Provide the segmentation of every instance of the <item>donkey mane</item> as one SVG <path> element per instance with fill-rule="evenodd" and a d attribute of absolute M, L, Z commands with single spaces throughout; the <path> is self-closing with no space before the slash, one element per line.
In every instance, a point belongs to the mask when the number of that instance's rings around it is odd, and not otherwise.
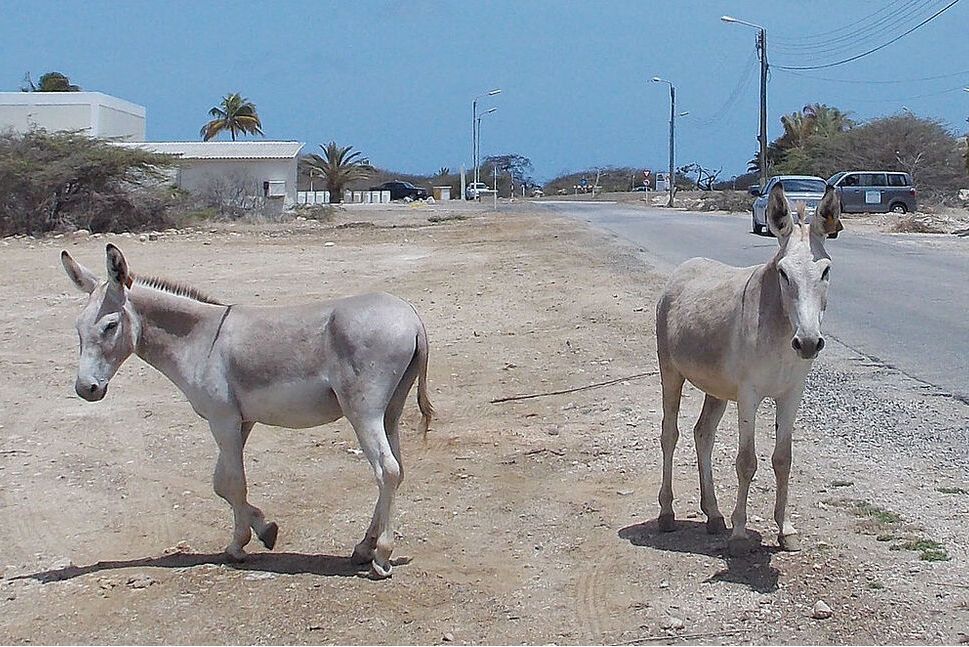
<path fill-rule="evenodd" d="M 215 305 L 226 305 L 221 302 L 208 296 L 197 289 L 193 287 L 162 278 L 149 276 L 134 276 L 134 282 L 140 285 L 166 292 L 173 295 L 185 297 L 204 303 Z"/>

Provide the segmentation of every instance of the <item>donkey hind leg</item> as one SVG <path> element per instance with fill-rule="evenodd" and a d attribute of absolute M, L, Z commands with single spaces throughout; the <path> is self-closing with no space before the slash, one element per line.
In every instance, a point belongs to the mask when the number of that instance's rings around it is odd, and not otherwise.
<path fill-rule="evenodd" d="M 755 450 L 755 418 L 760 399 L 749 394 L 741 393 L 738 399 L 738 419 L 739 435 L 738 452 L 736 460 L 736 471 L 738 478 L 738 490 L 736 506 L 732 516 L 732 531 L 729 541 L 729 552 L 734 555 L 740 555 L 748 552 L 751 547 L 746 529 L 747 517 L 747 502 L 750 485 L 757 470 L 757 458 Z"/>
<path fill-rule="evenodd" d="M 668 532 L 675 529 L 674 519 L 672 481 L 673 457 L 679 434 L 677 420 L 679 412 L 682 389 L 685 379 L 680 373 L 667 364 L 661 361 L 660 365 L 663 400 L 663 412 L 661 442 L 663 457 L 662 485 L 659 494 L 660 514 L 657 522 L 661 531 Z"/>
<path fill-rule="evenodd" d="M 413 361 L 402 377 L 384 413 L 384 427 L 392 455 L 397 462 L 398 470 L 397 487 L 404 481 L 404 469 L 401 457 L 400 447 L 399 424 L 409 393 L 417 374 L 417 361 Z M 378 534 L 377 525 L 379 520 L 376 509 L 371 523 L 363 539 L 355 548 L 351 558 L 352 562 L 359 565 L 372 563 Z"/>
<path fill-rule="evenodd" d="M 700 508 L 707 518 L 706 528 L 709 534 L 719 534 L 726 531 L 726 525 L 719 509 L 715 493 L 712 469 L 712 453 L 717 427 L 726 409 L 727 402 L 706 394 L 701 413 L 694 428 L 694 434 L 698 464 L 700 491 Z"/>
<path fill-rule="evenodd" d="M 244 547 L 248 544 L 251 538 L 251 530 L 255 530 L 265 545 L 271 549 L 275 543 L 278 528 L 275 523 L 267 523 L 261 510 L 249 504 L 247 500 L 247 487 L 243 461 L 243 448 L 254 423 L 242 423 L 237 420 L 231 421 L 210 421 L 210 427 L 219 449 L 219 456 L 216 464 L 213 481 L 215 492 L 229 503 L 233 510 L 234 522 L 233 538 L 225 551 L 231 560 L 242 561 L 245 557 Z"/>
<path fill-rule="evenodd" d="M 789 519 L 785 517 L 788 494 L 788 489 L 792 455 L 792 438 L 794 421 L 801 397 L 802 389 L 796 389 L 796 391 L 776 400 L 776 428 L 775 447 L 772 457 L 772 464 L 776 479 L 776 498 L 774 516 L 778 529 L 778 543 L 783 550 L 796 551 L 800 549 L 799 536 Z"/>
<path fill-rule="evenodd" d="M 361 447 L 373 470 L 379 491 L 371 523 L 362 541 L 355 547 L 351 559 L 356 563 L 366 563 L 369 557 L 371 568 L 371 576 L 380 579 L 391 576 L 392 567 L 390 557 L 394 547 L 394 534 L 392 522 L 393 506 L 397 488 L 401 480 L 402 470 L 391 446 L 384 424 L 383 415 L 378 415 L 351 420 Z"/>

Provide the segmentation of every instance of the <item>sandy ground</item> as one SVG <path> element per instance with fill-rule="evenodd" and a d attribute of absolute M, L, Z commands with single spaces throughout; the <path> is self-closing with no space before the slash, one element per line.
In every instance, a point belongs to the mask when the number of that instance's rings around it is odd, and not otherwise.
<path fill-rule="evenodd" d="M 251 499 L 280 524 L 279 542 L 271 554 L 253 544 L 247 564 L 228 566 L 219 554 L 230 536 L 230 510 L 210 489 L 216 449 L 205 424 L 165 378 L 135 357 L 120 369 L 104 402 L 89 404 L 72 393 L 77 349 L 73 320 L 83 301 L 61 270 L 57 254 L 63 246 L 91 268 L 102 269 L 104 237 L 1 240 L 0 389 L 0 643 L 614 643 L 659 642 L 954 643 L 969 640 L 969 492 L 962 455 L 939 464 L 931 443 L 923 449 L 841 435 L 823 399 L 809 399 L 806 428 L 796 434 L 791 510 L 807 546 L 799 553 L 778 553 L 772 523 L 771 422 L 766 404 L 759 422 L 760 468 L 751 495 L 751 527 L 763 536 L 763 546 L 745 558 L 727 558 L 724 538 L 705 535 L 699 513 L 691 429 L 703 396 L 688 387 L 682 413 L 676 491 L 681 528 L 670 535 L 656 532 L 661 405 L 656 375 L 562 395 L 491 405 L 493 398 L 565 389 L 656 371 L 653 306 L 664 279 L 639 252 L 580 224 L 517 205 L 499 213 L 461 211 L 468 219 L 427 223 L 432 207 L 348 210 L 329 223 L 218 227 L 162 234 L 152 241 L 112 235 L 135 271 L 181 280 L 230 303 L 287 303 L 383 289 L 412 301 L 426 320 L 431 342 L 430 387 L 438 417 L 425 443 L 418 434 L 416 405 L 405 412 L 403 446 L 406 479 L 398 495 L 398 565 L 391 581 L 372 581 L 356 571 L 346 558 L 368 523 L 377 488 L 346 421 L 303 432 L 257 426 L 246 453 Z M 816 375 L 836 376 L 850 405 L 855 388 L 891 398 L 924 433 L 922 418 L 965 431 L 967 407 L 914 392 L 916 386 L 834 349 Z M 715 460 L 721 506 L 729 514 L 734 498 L 735 408 L 731 406 L 721 427 Z M 939 540 L 950 560 L 924 562 L 914 550 L 894 550 L 908 537 Z M 832 607 L 831 618 L 811 617 L 819 599 Z"/>

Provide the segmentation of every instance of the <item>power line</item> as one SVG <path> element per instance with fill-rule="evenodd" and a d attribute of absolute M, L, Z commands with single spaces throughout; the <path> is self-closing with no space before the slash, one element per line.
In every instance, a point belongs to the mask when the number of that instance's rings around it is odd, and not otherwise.
<path fill-rule="evenodd" d="M 799 77 L 837 83 L 865 85 L 873 85 L 915 83 L 957 77 L 962 76 L 969 77 L 969 70 L 964 70 L 956 72 L 945 74 L 914 78 L 903 79 L 879 80 L 840 79 L 807 74 L 789 70 L 785 68 L 781 68 L 784 73 Z"/>
<path fill-rule="evenodd" d="M 823 64 L 828 61 L 842 59 L 876 46 L 892 38 L 940 8 L 947 0 L 922 0 L 921 4 L 914 1 L 911 6 L 885 18 L 887 22 L 880 26 L 873 24 L 869 30 L 865 31 L 860 30 L 846 36 L 842 42 L 816 46 L 805 51 L 791 52 L 781 52 L 780 64 L 805 65 Z M 782 49 L 783 45 L 779 44 L 777 49 Z"/>
<path fill-rule="evenodd" d="M 749 86 L 752 77 L 752 73 L 756 67 L 754 64 L 757 60 L 757 51 L 752 51 L 743 67 L 741 75 L 736 85 L 721 106 L 711 114 L 709 118 L 701 120 L 694 117 L 693 119 L 696 123 L 696 129 L 706 129 L 719 124 L 727 113 L 733 108 L 743 93 Z"/>
<path fill-rule="evenodd" d="M 943 90 L 935 92 L 926 93 L 904 97 L 892 97 L 888 99 L 855 99 L 854 102 L 869 103 L 882 103 L 906 101 L 917 99 L 939 96 L 950 93 L 963 90 L 965 86 L 962 84 Z"/>
<path fill-rule="evenodd" d="M 809 55 L 817 53 L 827 53 L 853 47 L 866 40 L 881 36 L 926 10 L 930 12 L 934 10 L 931 5 L 942 5 L 947 0 L 921 0 L 917 2 L 908 2 L 902 7 L 876 20 L 872 20 L 878 12 L 867 17 L 852 25 L 852 30 L 837 37 L 828 37 L 816 43 L 788 43 L 788 38 L 776 43 L 775 47 L 778 51 Z M 882 9 L 889 9 L 890 5 Z M 862 28 L 855 29 L 856 25 Z"/>
<path fill-rule="evenodd" d="M 782 56 L 798 56 L 798 64 L 805 65 L 819 64 L 829 60 L 849 57 L 855 53 L 878 45 L 885 40 L 891 40 L 907 29 L 913 24 L 936 12 L 936 11 L 949 0 L 922 0 L 918 2 L 912 2 L 909 6 L 883 18 L 881 22 L 872 23 L 867 30 L 858 30 L 843 37 L 842 42 L 819 45 L 805 51 L 783 52 L 784 46 L 783 42 L 778 44 L 778 49 L 782 51 Z"/>
<path fill-rule="evenodd" d="M 849 34 L 853 33 L 857 27 L 864 25 L 870 28 L 873 21 L 879 14 L 890 11 L 894 5 L 905 5 L 910 0 L 894 0 L 872 13 L 852 23 L 847 24 L 827 32 L 823 32 L 809 35 L 800 39 L 796 38 L 791 38 L 787 39 L 791 46 L 810 47 L 814 41 L 823 42 L 829 42 L 833 39 L 839 40 L 844 37 L 845 32 Z M 880 24 L 882 19 L 878 19 L 874 24 Z M 800 45 L 797 44 L 799 40 L 804 42 Z M 777 43 L 778 46 L 783 47 L 783 44 Z"/>
<path fill-rule="evenodd" d="M 773 65 L 774 68 L 785 70 L 806 70 L 823 69 L 833 67 L 857 60 L 880 50 L 896 42 L 905 36 L 917 30 L 943 13 L 959 2 L 959 0 L 952 0 L 951 2 L 927 18 L 908 30 L 879 46 L 857 55 L 845 59 L 830 63 L 820 65 L 802 66 L 793 66 Z"/>

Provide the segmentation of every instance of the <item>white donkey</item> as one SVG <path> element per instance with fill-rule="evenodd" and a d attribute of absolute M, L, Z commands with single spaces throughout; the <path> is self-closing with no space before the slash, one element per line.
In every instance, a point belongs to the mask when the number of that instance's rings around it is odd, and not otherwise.
<path fill-rule="evenodd" d="M 214 474 L 214 491 L 232 506 L 235 532 L 225 552 L 231 560 L 242 560 L 253 529 L 266 548 L 273 549 L 278 531 L 277 523 L 267 522 L 261 510 L 248 502 L 243 459 L 244 447 L 255 422 L 290 428 L 308 428 L 346 417 L 355 430 L 359 443 L 375 474 L 380 493 L 369 528 L 351 556 L 356 564 L 370 564 L 374 577 L 389 577 L 394 539 L 392 516 L 395 493 L 403 477 L 397 426 L 414 379 L 425 433 L 433 412 L 426 390 L 428 351 L 426 331 L 414 308 L 403 300 L 381 293 L 292 306 L 264 307 L 220 304 L 195 290 L 159 279 L 132 276 L 120 249 L 108 243 L 106 253 L 108 280 L 103 282 L 64 251 L 60 254 L 65 271 L 78 288 L 90 295 L 76 323 L 81 349 L 75 392 L 90 402 L 104 398 L 109 381 L 132 352 L 167 376 L 185 395 L 197 413 L 208 421 L 220 451 Z"/>
<path fill-rule="evenodd" d="M 725 531 L 726 527 L 715 496 L 711 459 L 716 428 L 730 399 L 737 402 L 739 421 L 739 447 L 736 462 L 738 491 L 729 546 L 731 554 L 741 554 L 750 548 L 746 527 L 748 490 L 757 467 L 755 448 L 755 415 L 760 402 L 768 396 L 776 402 L 776 437 L 772 461 L 777 483 L 774 517 L 778 528 L 778 543 L 784 550 L 798 550 L 797 531 L 785 516 L 791 460 L 792 429 L 809 369 L 825 342 L 821 336 L 821 319 L 826 306 L 831 262 L 824 246 L 826 237 L 836 237 L 841 228 L 839 199 L 829 186 L 810 225 L 804 222 L 803 204 L 799 209 L 799 222 L 794 222 L 784 190 L 778 182 L 768 198 L 767 221 L 781 248 L 767 264 L 745 268 L 734 268 L 709 259 L 689 259 L 674 271 L 657 305 L 657 348 L 663 395 L 662 449 L 664 458 L 658 525 L 664 531 L 674 530 L 672 479 L 673 453 L 679 436 L 677 421 L 683 384 L 686 379 L 707 394 L 694 430 L 700 482 L 701 509 L 707 518 L 707 531 L 712 534 Z"/>

